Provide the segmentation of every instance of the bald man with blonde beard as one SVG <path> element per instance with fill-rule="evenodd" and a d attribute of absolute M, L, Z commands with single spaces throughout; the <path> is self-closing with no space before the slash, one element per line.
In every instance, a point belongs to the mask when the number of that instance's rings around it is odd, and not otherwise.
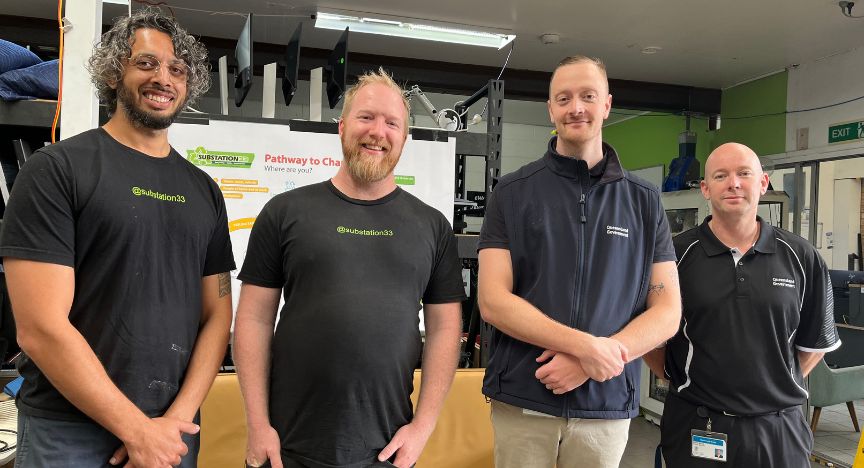
<path fill-rule="evenodd" d="M 800 407 L 808 397 L 803 380 L 825 353 L 841 346 L 833 320 L 833 298 L 827 267 L 814 247 L 801 237 L 768 224 L 756 214 L 760 198 L 768 189 L 769 177 L 762 170 L 757 156 L 748 146 L 729 142 L 716 148 L 707 159 L 701 189 L 713 213 L 699 226 L 674 238 L 678 264 L 683 307 L 681 330 L 664 346 L 643 357 L 655 374 L 671 380 L 661 425 L 661 447 L 668 468 L 735 467 L 765 467 L 808 468 L 813 438 Z"/>

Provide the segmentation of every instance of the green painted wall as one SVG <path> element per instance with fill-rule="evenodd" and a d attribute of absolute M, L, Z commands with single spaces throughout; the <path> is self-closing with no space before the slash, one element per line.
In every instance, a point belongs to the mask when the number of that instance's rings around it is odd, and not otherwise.
<path fill-rule="evenodd" d="M 759 155 L 765 155 L 785 152 L 786 124 L 786 114 L 781 115 L 742 119 L 735 119 L 737 117 L 786 112 L 788 72 L 784 71 L 755 81 L 731 88 L 723 92 L 721 106 L 722 121 L 720 130 L 715 132 L 712 149 L 723 143 L 732 141 L 742 143 L 750 147 Z"/>
<path fill-rule="evenodd" d="M 786 115 L 739 119 L 737 117 L 785 112 L 786 108 L 788 72 L 780 73 L 729 89 L 721 94 L 721 130 L 707 131 L 707 120 L 703 117 L 691 119 L 691 130 L 697 134 L 696 156 L 704 171 L 704 162 L 710 152 L 721 144 L 732 141 L 749 145 L 759 156 L 785 152 Z M 626 169 L 638 169 L 662 164 L 668 169 L 669 161 L 678 155 L 678 135 L 686 129 L 686 117 L 664 114 L 648 114 L 603 128 L 603 139 L 615 147 Z"/>
<path fill-rule="evenodd" d="M 669 161 L 678 156 L 678 135 L 686 130 L 686 119 L 681 116 L 662 114 L 648 114 L 608 126 L 603 128 L 603 139 L 617 149 L 625 169 L 638 169 L 663 164 L 665 168 L 664 173 L 668 170 Z M 707 132 L 707 121 L 703 119 L 691 119 L 691 130 L 697 134 L 696 156 L 700 161 L 704 161 L 711 148 L 710 144 L 713 137 L 713 132 Z"/>

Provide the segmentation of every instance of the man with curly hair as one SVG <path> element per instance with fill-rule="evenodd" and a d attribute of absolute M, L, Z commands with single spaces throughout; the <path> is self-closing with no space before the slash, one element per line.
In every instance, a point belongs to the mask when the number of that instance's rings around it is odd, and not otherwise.
<path fill-rule="evenodd" d="M 195 467 L 197 455 L 197 413 L 225 354 L 231 319 L 230 272 L 234 267 L 224 201 L 215 182 L 168 145 L 167 129 L 181 110 L 209 87 L 205 48 L 169 18 L 149 8 L 117 21 L 96 47 L 88 68 L 111 117 L 107 124 L 37 151 L 19 174 L 5 215 L 0 246 L 21 347 L 26 354 L 18 368 L 25 379 L 18 398 L 19 415 L 17 467 L 98 467 L 122 464 L 128 467 Z"/>

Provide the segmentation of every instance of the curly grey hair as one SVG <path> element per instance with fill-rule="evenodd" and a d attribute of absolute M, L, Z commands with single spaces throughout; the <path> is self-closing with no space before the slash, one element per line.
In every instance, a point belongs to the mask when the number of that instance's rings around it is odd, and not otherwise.
<path fill-rule="evenodd" d="M 115 112 L 117 105 L 117 90 L 111 87 L 122 81 L 125 60 L 131 57 L 132 45 L 137 29 L 154 29 L 165 33 L 172 38 L 175 55 L 189 66 L 189 74 L 187 80 L 187 105 L 191 105 L 210 88 L 210 66 L 207 60 L 207 50 L 200 42 L 179 26 L 175 19 L 166 16 L 157 9 L 148 7 L 134 12 L 131 16 L 118 18 L 110 30 L 103 34 L 100 41 L 95 47 L 87 66 L 101 102 L 107 104 L 109 116 Z"/>

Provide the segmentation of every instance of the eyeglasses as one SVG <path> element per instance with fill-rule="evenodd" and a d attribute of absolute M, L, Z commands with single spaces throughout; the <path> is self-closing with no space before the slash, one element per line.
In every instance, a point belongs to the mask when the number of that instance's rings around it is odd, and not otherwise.
<path fill-rule="evenodd" d="M 129 59 L 129 63 L 144 72 L 152 72 L 157 75 L 163 64 L 160 60 L 153 56 L 148 54 L 140 54 Z M 164 63 L 165 66 L 172 81 L 185 81 L 188 77 L 190 70 L 189 66 L 183 60 L 175 59 Z"/>

